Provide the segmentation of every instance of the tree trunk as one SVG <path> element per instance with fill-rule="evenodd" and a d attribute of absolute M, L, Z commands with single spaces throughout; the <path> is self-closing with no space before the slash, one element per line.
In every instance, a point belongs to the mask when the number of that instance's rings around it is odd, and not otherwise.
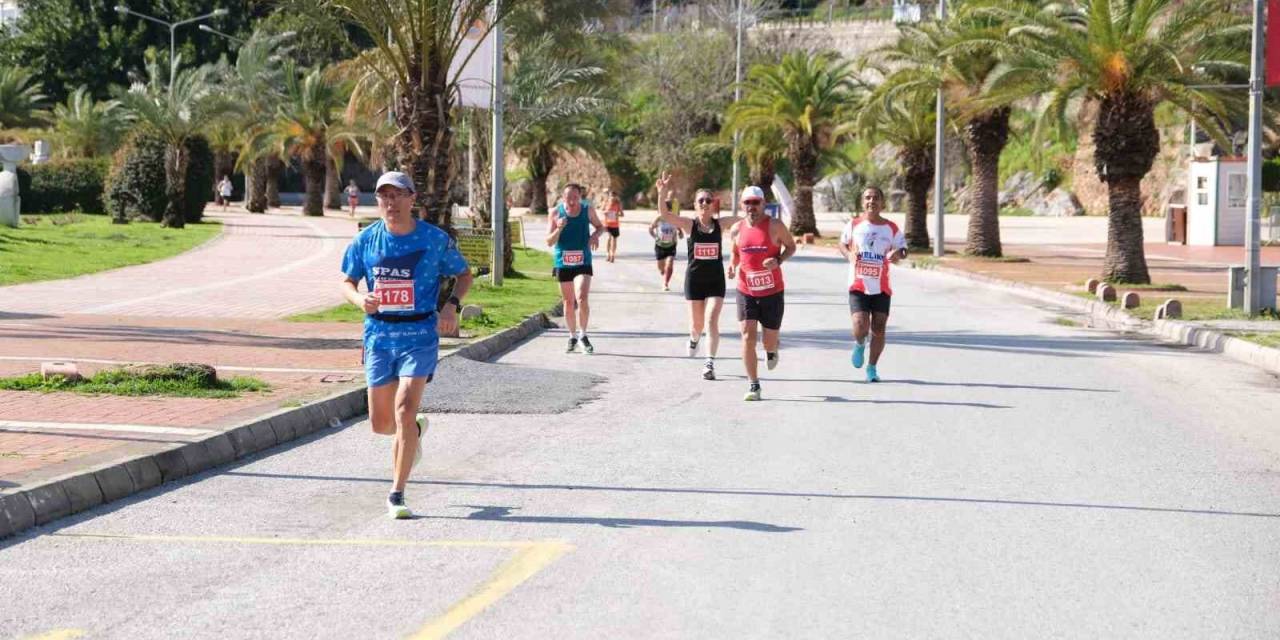
<path fill-rule="evenodd" d="M 333 210 L 341 210 L 342 206 L 340 200 L 340 176 L 338 172 L 334 161 L 330 154 L 325 153 L 325 176 L 324 180 L 325 208 Z"/>
<path fill-rule="evenodd" d="M 795 182 L 794 207 L 790 228 L 792 234 L 798 236 L 809 233 L 819 236 L 813 206 L 813 186 L 816 181 L 818 154 L 812 140 L 803 138 L 791 144 L 790 155 Z M 768 190 L 770 185 L 762 185 L 762 189 Z"/>
<path fill-rule="evenodd" d="M 555 162 L 554 156 L 545 150 L 539 149 L 533 153 L 528 161 L 528 169 L 532 183 L 532 198 L 530 207 L 532 212 L 539 215 L 547 215 L 549 211 L 549 199 L 548 184 L 549 177 L 554 168 Z"/>
<path fill-rule="evenodd" d="M 471 188 L 474 202 L 470 205 L 472 212 L 484 229 L 493 226 L 490 205 L 493 185 L 492 176 L 489 169 L 491 154 L 491 127 L 485 123 L 480 111 L 473 109 L 468 133 L 472 137 L 474 154 L 471 160 L 474 163 Z"/>
<path fill-rule="evenodd" d="M 266 211 L 267 203 L 266 185 L 267 181 L 267 164 L 265 158 L 259 158 L 251 161 L 246 177 L 246 207 L 249 212 L 256 213 L 262 213 Z"/>
<path fill-rule="evenodd" d="M 1093 138 L 1095 145 L 1095 167 L 1101 180 L 1107 184 L 1109 201 L 1107 254 L 1104 260 L 1104 278 L 1109 281 L 1136 284 L 1150 284 L 1143 246 L 1141 180 L 1151 169 L 1159 149 L 1159 132 L 1154 123 L 1154 107 L 1149 98 L 1141 94 L 1114 94 L 1101 100 Z"/>
<path fill-rule="evenodd" d="M 1147 284 L 1151 282 L 1145 257 L 1143 243 L 1141 177 L 1128 176 L 1113 178 L 1107 182 L 1109 202 L 1107 251 L 1104 261 L 1103 279 L 1111 282 L 1135 284 Z"/>
<path fill-rule="evenodd" d="M 930 240 L 927 228 L 927 197 L 934 178 L 933 147 L 923 147 L 915 149 L 905 148 L 898 153 L 904 175 L 904 189 L 907 195 L 907 213 L 905 235 L 909 248 L 926 250 L 930 248 Z"/>
<path fill-rule="evenodd" d="M 421 84 L 416 82 L 401 88 L 396 110 L 396 118 L 401 132 L 395 139 L 402 170 L 409 174 L 416 188 L 415 202 L 419 217 L 444 229 L 452 236 L 452 224 L 448 190 L 452 166 L 451 98 L 446 90 L 449 61 L 419 60 L 409 66 L 408 76 L 415 79 L 423 77 L 423 66 L 427 67 L 427 83 Z"/>
<path fill-rule="evenodd" d="M 317 152 L 315 157 L 303 157 L 302 164 L 305 186 L 305 192 L 303 214 L 309 216 L 324 216 L 324 206 L 326 167 L 325 157 L 322 152 Z"/>
<path fill-rule="evenodd" d="M 183 228 L 185 224 L 185 217 L 183 209 L 183 204 L 185 200 L 185 180 L 187 160 L 187 154 L 185 145 L 171 145 L 166 148 L 165 157 L 167 203 L 162 222 L 162 227 L 177 228 Z"/>
<path fill-rule="evenodd" d="M 767 201 L 773 201 L 771 188 L 776 174 L 776 162 L 771 158 L 760 160 L 760 162 L 755 166 L 749 168 L 749 178 L 751 185 L 758 186 L 765 192 Z M 731 197 L 738 198 L 740 194 L 735 194 Z"/>
<path fill-rule="evenodd" d="M 1008 140 L 1010 108 L 1003 108 L 984 113 L 967 123 L 964 129 L 965 140 L 973 173 L 968 207 L 969 221 L 966 254 L 999 258 L 1002 254 L 999 220 L 999 158 Z"/>
<path fill-rule="evenodd" d="M 269 207 L 279 208 L 281 205 L 279 186 L 280 179 L 285 167 L 283 161 L 273 155 L 268 157 L 266 163 L 266 193 L 267 203 Z"/>

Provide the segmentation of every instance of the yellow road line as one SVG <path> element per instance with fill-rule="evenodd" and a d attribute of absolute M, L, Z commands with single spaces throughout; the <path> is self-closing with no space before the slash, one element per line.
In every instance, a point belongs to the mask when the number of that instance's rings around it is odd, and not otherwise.
<path fill-rule="evenodd" d="M 81 637 L 85 635 L 84 631 L 80 629 L 57 629 L 42 634 L 31 636 L 26 636 L 23 640 L 69 640 Z"/>
<path fill-rule="evenodd" d="M 558 541 L 414 540 L 273 538 L 222 536 L 188 536 L 56 533 L 49 536 L 70 538 L 150 542 L 217 543 L 232 544 L 330 546 L 514 548 L 520 550 L 493 573 L 484 584 L 410 637 L 414 640 L 435 640 L 443 638 L 496 602 L 524 582 L 574 548 L 571 544 Z M 55 640 L 78 637 L 84 634 L 79 630 L 69 629 L 38 636 L 39 640 Z M 74 635 L 49 635 L 55 633 L 70 633 Z"/>
<path fill-rule="evenodd" d="M 572 549 L 571 545 L 560 542 L 535 542 L 529 544 L 500 567 L 489 580 L 473 593 L 450 608 L 446 613 L 429 623 L 410 638 L 414 640 L 437 640 L 445 637 L 460 626 L 503 597 L 522 583 Z"/>

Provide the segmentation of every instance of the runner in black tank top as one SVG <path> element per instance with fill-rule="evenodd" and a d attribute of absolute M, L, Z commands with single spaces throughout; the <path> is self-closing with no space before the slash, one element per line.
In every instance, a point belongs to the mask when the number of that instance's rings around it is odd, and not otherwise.
<path fill-rule="evenodd" d="M 700 188 L 695 195 L 696 219 L 683 218 L 668 211 L 665 203 L 671 199 L 669 174 L 663 174 L 657 182 L 659 198 L 659 215 L 663 221 L 676 226 L 688 236 L 688 266 L 685 279 L 685 296 L 690 306 L 690 335 L 686 354 L 691 357 L 696 355 L 699 341 L 705 327 L 709 337 L 703 374 L 705 380 L 715 380 L 714 361 L 719 343 L 719 321 L 726 289 L 726 278 L 724 270 L 722 239 L 725 231 L 742 218 L 736 216 L 718 217 L 718 200 L 710 190 Z"/>

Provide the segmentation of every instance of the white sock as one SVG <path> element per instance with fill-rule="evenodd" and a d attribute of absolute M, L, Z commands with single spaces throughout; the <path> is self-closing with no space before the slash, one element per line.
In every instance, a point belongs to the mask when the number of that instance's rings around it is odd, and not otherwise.
<path fill-rule="evenodd" d="M 586 332 L 583 328 L 578 331 L 578 338 L 581 339 L 585 337 L 586 337 Z"/>

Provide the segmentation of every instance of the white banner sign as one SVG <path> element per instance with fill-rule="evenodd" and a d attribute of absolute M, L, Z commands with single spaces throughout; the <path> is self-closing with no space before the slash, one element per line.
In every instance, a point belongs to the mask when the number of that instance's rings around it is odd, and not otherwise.
<path fill-rule="evenodd" d="M 488 17 L 472 22 L 456 54 L 449 71 L 450 77 L 454 78 L 459 88 L 460 97 L 459 106 L 487 109 L 491 108 L 494 43 L 494 35 L 488 28 Z M 466 60 L 466 66 L 461 64 Z"/>

